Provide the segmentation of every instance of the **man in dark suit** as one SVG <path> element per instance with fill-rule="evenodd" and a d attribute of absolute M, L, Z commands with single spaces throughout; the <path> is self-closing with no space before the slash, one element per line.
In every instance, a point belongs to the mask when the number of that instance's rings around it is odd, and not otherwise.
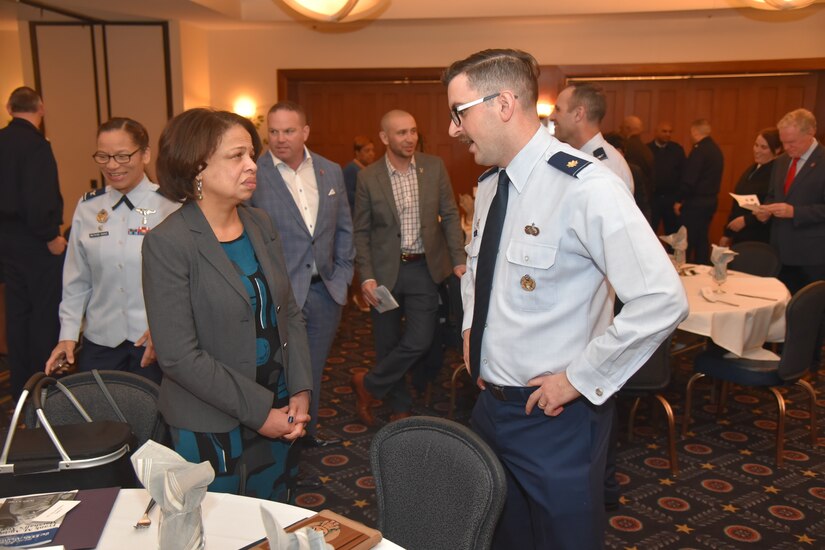
<path fill-rule="evenodd" d="M 651 213 L 651 226 L 657 232 L 661 221 L 664 225 L 664 234 L 670 234 L 674 233 L 679 229 L 680 221 L 673 208 L 681 179 L 682 172 L 686 156 L 682 146 L 671 140 L 673 125 L 669 122 L 660 122 L 657 127 L 654 140 L 647 144 L 653 155 L 654 164 L 652 184 Z"/>
<path fill-rule="evenodd" d="M 415 151 L 418 140 L 416 121 L 409 113 L 395 109 L 382 117 L 380 137 L 387 149 L 384 157 L 361 171 L 358 176 L 354 228 L 357 267 L 362 280 L 362 290 L 365 300 L 374 307 L 380 305 L 374 291 L 380 285 L 389 289 L 401 307 L 384 313 L 372 311 L 377 357 L 377 363 L 369 373 L 358 373 L 353 376 L 353 385 L 357 395 L 357 412 L 363 422 L 371 426 L 375 422 L 370 406 L 372 401 L 389 395 L 394 412 L 390 420 L 409 416 L 411 398 L 403 377 L 430 349 L 437 322 L 438 286 L 452 272 L 461 278 L 465 269 L 464 239 L 454 195 L 444 163 L 439 158 Z M 401 317 L 405 317 L 405 329 L 401 329 Z"/>
<path fill-rule="evenodd" d="M 321 379 L 328 354 L 338 328 L 343 306 L 347 304 L 347 289 L 353 275 L 352 221 L 344 182 L 340 166 L 309 150 L 305 146 L 310 130 L 305 113 L 299 105 L 285 101 L 274 104 L 267 116 L 269 150 L 258 159 L 258 186 L 251 200 L 252 205 L 263 209 L 270 215 L 281 237 L 290 280 L 298 307 L 302 308 L 307 327 L 313 375 L 313 388 L 309 422 L 304 445 L 321 446 L 338 443 L 341 439 L 321 439 L 317 434 Z"/>
<path fill-rule="evenodd" d="M 814 281 L 825 280 L 825 211 L 825 148 L 815 140 L 816 120 L 813 114 L 805 109 L 797 109 L 786 114 L 776 125 L 785 151 L 775 162 L 771 178 L 771 184 L 765 204 L 756 214 L 757 218 L 764 222 L 773 217 L 771 228 L 771 243 L 778 249 L 782 265 L 779 277 L 793 293 Z"/>
<path fill-rule="evenodd" d="M 63 211 L 63 202 L 59 187 L 57 166 L 50 144 L 38 129 L 45 114 L 43 103 L 37 92 L 25 86 L 12 91 L 6 108 L 13 118 L 7 127 L 0 131 L 0 262 L 5 274 L 8 353 L 11 373 L 12 395 L 16 397 L 31 374 L 42 370 L 59 336 L 58 310 L 62 291 L 62 265 L 67 242 L 60 233 Z"/>
<path fill-rule="evenodd" d="M 687 260 L 699 264 L 710 264 L 709 227 L 717 207 L 717 197 L 720 188 L 723 169 L 723 158 L 722 151 L 711 137 L 711 126 L 706 119 L 698 119 L 691 124 L 690 133 L 694 144 L 685 164 L 677 197 L 673 209 L 675 214 L 681 217 L 686 228 L 688 241 Z"/>

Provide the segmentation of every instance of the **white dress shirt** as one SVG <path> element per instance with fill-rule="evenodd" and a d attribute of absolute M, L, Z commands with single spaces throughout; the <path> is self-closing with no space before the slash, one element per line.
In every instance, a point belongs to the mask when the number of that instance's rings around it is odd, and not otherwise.
<path fill-rule="evenodd" d="M 505 222 L 495 269 L 487 325 L 482 342 L 480 373 L 483 380 L 504 386 L 525 386 L 534 376 L 565 371 L 572 385 L 591 402 L 599 405 L 620 388 L 687 315 L 687 302 L 680 280 L 660 243 L 620 180 L 600 162 L 562 143 L 541 128 L 506 168 L 511 184 Z M 479 184 L 474 217 L 472 240 L 468 246 L 467 274 L 461 279 L 464 309 L 463 329 L 472 326 L 476 264 L 485 221 L 497 186 L 497 174 L 489 172 Z M 591 162 L 574 177 L 548 164 L 548 160 L 560 150 L 577 158 L 575 166 Z M 625 306 L 615 319 L 608 289 L 610 283 Z"/>
<path fill-rule="evenodd" d="M 293 169 L 277 157 L 270 151 L 274 164 L 279 171 L 287 186 L 302 216 L 310 235 L 314 235 L 319 205 L 319 193 L 311 155 L 305 146 L 304 151 L 304 158 L 295 171 Z"/>
<path fill-rule="evenodd" d="M 61 326 L 59 339 L 77 341 L 85 318 L 84 337 L 101 346 L 115 347 L 127 340 L 134 342 L 144 334 L 148 327 L 142 288 L 142 247 L 145 228 L 152 229 L 181 205 L 165 198 L 157 192 L 158 186 L 152 183 L 144 176 L 143 180 L 126 195 L 135 208 L 131 211 L 125 203 L 113 209 L 124 194 L 110 187 L 97 192 L 88 193 L 81 198 L 74 213 L 63 273 L 63 295 L 59 310 Z M 145 216 L 137 209 L 145 209 Z"/>
<path fill-rule="evenodd" d="M 632 195 L 635 189 L 631 171 L 623 155 L 609 143 L 604 138 L 600 131 L 579 149 L 590 156 L 596 156 L 594 153 L 596 149 L 603 148 L 607 158 L 599 159 L 605 165 L 623 181 Z"/>

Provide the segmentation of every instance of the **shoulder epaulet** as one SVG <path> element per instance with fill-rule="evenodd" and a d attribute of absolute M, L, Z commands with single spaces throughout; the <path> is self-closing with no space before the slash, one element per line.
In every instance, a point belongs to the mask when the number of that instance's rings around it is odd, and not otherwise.
<path fill-rule="evenodd" d="M 484 180 L 488 177 L 497 172 L 500 169 L 496 166 L 494 166 L 486 171 L 478 178 L 478 182 L 480 182 Z"/>
<path fill-rule="evenodd" d="M 86 201 L 95 197 L 100 196 L 106 193 L 106 189 L 107 188 L 104 187 L 85 193 L 82 198 L 82 201 Z"/>
<path fill-rule="evenodd" d="M 564 152 L 560 151 L 551 156 L 547 161 L 549 165 L 573 177 L 577 177 L 577 174 L 583 169 L 593 162 L 577 157 Z"/>
<path fill-rule="evenodd" d="M 608 157 L 604 149 L 605 148 L 599 147 L 593 151 L 593 156 L 598 159 L 601 160 L 608 158 Z"/>

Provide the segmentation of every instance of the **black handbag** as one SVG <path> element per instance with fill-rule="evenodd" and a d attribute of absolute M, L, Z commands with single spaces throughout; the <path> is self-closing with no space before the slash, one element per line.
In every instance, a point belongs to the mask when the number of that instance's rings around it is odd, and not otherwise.
<path fill-rule="evenodd" d="M 10 426 L 2 435 L 5 441 L 0 459 L 0 497 L 32 493 L 119 486 L 124 487 L 135 487 L 139 485 L 129 459 L 135 441 L 130 425 L 124 421 L 93 421 L 67 388 L 54 379 L 38 372 L 28 380 L 16 406 Z M 43 408 L 42 397 L 43 389 L 54 384 L 72 403 L 86 422 L 56 426 L 50 424 Z M 34 407 L 41 427 L 16 429 L 28 395 L 32 395 Z"/>

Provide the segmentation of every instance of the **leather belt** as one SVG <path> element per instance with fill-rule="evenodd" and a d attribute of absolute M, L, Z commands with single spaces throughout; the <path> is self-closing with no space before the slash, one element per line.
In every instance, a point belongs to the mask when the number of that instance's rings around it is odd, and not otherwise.
<path fill-rule="evenodd" d="M 312 275 L 310 282 L 310 284 L 314 284 L 323 282 L 323 280 L 319 273 L 315 275 Z"/>
<path fill-rule="evenodd" d="M 489 391 L 491 396 L 500 401 L 515 401 L 526 402 L 529 397 L 537 388 L 531 387 L 501 386 L 490 383 L 485 381 L 486 391 Z"/>
<path fill-rule="evenodd" d="M 419 261 L 424 259 L 425 255 L 422 253 L 409 253 L 401 252 L 400 258 L 403 263 L 407 263 Z"/>

